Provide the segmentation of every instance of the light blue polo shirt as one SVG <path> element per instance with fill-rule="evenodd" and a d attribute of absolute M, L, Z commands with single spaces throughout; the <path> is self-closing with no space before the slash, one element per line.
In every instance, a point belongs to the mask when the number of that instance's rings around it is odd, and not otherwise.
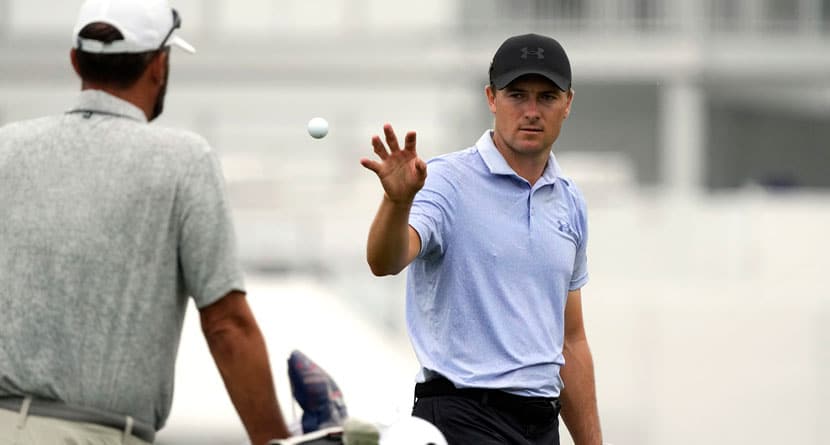
<path fill-rule="evenodd" d="M 526 396 L 557 397 L 564 386 L 558 372 L 563 363 L 564 310 L 568 291 L 581 288 L 588 280 L 586 256 L 587 220 L 584 199 L 571 181 L 563 177 L 553 153 L 541 178 L 532 186 L 512 170 L 493 143 L 491 133 L 487 131 L 472 148 L 430 159 L 425 187 L 415 197 L 409 221 L 421 238 L 421 252 L 408 268 L 406 314 L 410 338 L 422 369 L 416 380 L 425 381 L 434 373 L 443 375 L 460 387 L 495 388 Z"/>

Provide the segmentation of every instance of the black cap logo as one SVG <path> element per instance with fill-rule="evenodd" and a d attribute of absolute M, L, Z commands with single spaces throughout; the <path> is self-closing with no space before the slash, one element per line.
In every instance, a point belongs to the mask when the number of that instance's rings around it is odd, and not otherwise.
<path fill-rule="evenodd" d="M 535 51 L 531 49 L 530 51 L 528 47 L 524 47 L 520 50 L 522 51 L 521 59 L 527 59 L 529 55 L 530 56 L 537 56 L 537 59 L 541 60 L 544 59 L 544 48 L 539 47 Z"/>

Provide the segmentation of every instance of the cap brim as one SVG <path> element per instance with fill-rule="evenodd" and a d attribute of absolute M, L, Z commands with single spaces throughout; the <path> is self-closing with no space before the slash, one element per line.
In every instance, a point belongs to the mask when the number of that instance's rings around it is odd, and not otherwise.
<path fill-rule="evenodd" d="M 189 53 L 193 54 L 197 51 L 193 46 L 183 39 L 176 35 L 172 35 L 169 39 L 167 43 L 178 47 Z"/>
<path fill-rule="evenodd" d="M 567 91 L 570 87 L 569 81 L 562 76 L 556 73 L 536 68 L 524 68 L 505 73 L 494 78 L 493 82 L 496 88 L 500 90 L 504 88 L 521 76 L 533 74 L 540 75 L 550 80 L 562 91 Z"/>

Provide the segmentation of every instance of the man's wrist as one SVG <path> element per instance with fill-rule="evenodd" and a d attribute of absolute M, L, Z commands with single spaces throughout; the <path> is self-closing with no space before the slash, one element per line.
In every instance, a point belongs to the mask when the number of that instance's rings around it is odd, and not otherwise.
<path fill-rule="evenodd" d="M 414 201 L 414 196 L 407 199 L 394 199 L 390 197 L 387 193 L 384 193 L 383 199 L 387 202 L 394 207 L 408 210 L 412 205 Z"/>

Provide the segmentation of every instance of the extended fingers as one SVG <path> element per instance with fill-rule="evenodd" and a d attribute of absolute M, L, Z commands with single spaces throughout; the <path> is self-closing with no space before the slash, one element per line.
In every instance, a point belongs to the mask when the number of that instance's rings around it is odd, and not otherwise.
<path fill-rule="evenodd" d="M 397 138 L 391 124 L 386 123 L 383 128 L 387 144 L 389 147 L 390 152 L 395 152 L 400 150 L 399 144 Z"/>
<path fill-rule="evenodd" d="M 388 158 L 389 154 L 386 149 L 383 143 L 377 135 L 376 135 L 372 137 L 372 144 L 375 152 L 381 160 L 385 160 Z"/>
<path fill-rule="evenodd" d="M 372 137 L 372 144 L 375 152 L 381 160 L 385 160 L 391 155 L 401 150 L 397 137 L 391 125 L 387 123 L 383 127 L 386 144 L 381 141 L 380 137 L 376 135 Z M 404 149 L 415 154 L 416 142 L 416 133 L 413 131 L 409 131 L 406 135 Z"/>
<path fill-rule="evenodd" d="M 416 144 L 416 132 L 412 131 L 410 131 L 406 134 L 405 139 L 405 144 L 404 149 L 408 151 L 415 152 Z"/>
<path fill-rule="evenodd" d="M 377 174 L 381 168 L 381 164 L 379 162 L 371 160 L 366 158 L 362 158 L 360 161 L 361 165 L 366 168 L 376 173 Z"/>

